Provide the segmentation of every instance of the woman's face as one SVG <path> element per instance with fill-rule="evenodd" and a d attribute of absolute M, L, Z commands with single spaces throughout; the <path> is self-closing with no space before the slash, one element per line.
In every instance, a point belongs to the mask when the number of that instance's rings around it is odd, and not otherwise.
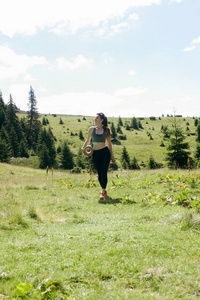
<path fill-rule="evenodd" d="M 95 124 L 98 125 L 102 125 L 103 120 L 101 118 L 99 115 L 96 115 L 95 120 Z"/>

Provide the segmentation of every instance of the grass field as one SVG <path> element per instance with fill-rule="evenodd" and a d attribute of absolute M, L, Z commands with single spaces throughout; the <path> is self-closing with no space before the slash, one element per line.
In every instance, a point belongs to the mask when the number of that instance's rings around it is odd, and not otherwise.
<path fill-rule="evenodd" d="M 200 201 L 199 197 L 200 175 L 198 171 L 170 171 L 165 169 L 150 171 L 120 171 L 109 173 L 108 196 L 105 200 L 98 201 L 100 190 L 95 173 L 90 176 L 86 173 L 77 175 L 67 172 L 55 171 L 47 175 L 45 171 L 23 167 L 0 164 L 0 299 L 170 299 L 200 299 Z"/>
<path fill-rule="evenodd" d="M 121 167 L 120 160 L 123 146 L 125 146 L 129 154 L 131 161 L 135 155 L 140 165 L 142 162 L 146 164 L 150 156 L 153 156 L 156 162 L 166 165 L 165 157 L 166 155 L 166 147 L 162 147 L 160 146 L 163 139 L 163 134 L 161 131 L 161 126 L 168 126 L 170 130 L 172 127 L 171 117 L 161 117 L 163 118 L 158 118 L 154 121 L 149 118 L 144 118 L 141 122 L 144 129 L 140 130 L 133 130 L 129 131 L 122 127 L 123 135 L 126 135 L 127 139 L 123 140 L 118 139 L 118 142 L 113 144 L 113 150 L 114 156 L 120 168 Z M 61 115 L 56 115 L 56 117 L 52 115 L 47 115 L 45 116 L 49 121 L 49 125 L 57 139 L 56 145 L 58 146 L 63 140 L 68 140 L 71 149 L 76 156 L 80 147 L 82 147 L 84 141 L 79 139 L 79 132 L 81 129 L 86 140 L 89 127 L 94 125 L 94 117 L 73 116 Z M 194 125 L 194 120 L 191 116 L 187 118 L 177 118 L 178 122 L 183 129 L 187 137 L 186 141 L 190 143 L 190 148 L 191 156 L 194 157 L 196 146 L 196 128 Z M 40 163 L 32 157 L 29 161 L 24 163 L 32 166 L 36 166 Z M 108 118 L 109 123 L 113 123 L 117 129 L 118 118 Z M 21 160 L 17 159 L 12 162 L 16 165 L 24 164 Z M 131 122 L 131 118 L 122 118 L 123 123 Z M 59 125 L 60 117 L 64 123 L 63 125 Z M 168 145 L 168 141 L 164 141 L 164 145 Z M 153 140 L 151 140 L 149 134 L 151 134 Z M 41 122 L 44 115 L 41 115 Z M 186 130 L 188 126 L 189 130 Z M 72 132 L 75 135 L 71 135 Z"/>

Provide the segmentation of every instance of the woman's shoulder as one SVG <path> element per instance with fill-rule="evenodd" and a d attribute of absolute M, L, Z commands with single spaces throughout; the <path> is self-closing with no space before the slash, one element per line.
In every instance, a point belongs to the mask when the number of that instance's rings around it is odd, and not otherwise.
<path fill-rule="evenodd" d="M 91 132 L 92 133 L 95 127 L 96 126 L 92 126 L 90 127 L 89 128 L 89 132 Z"/>

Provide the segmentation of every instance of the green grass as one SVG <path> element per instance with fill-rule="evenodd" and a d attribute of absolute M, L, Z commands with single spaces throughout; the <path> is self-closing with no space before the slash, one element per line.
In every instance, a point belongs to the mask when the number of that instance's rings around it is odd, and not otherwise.
<path fill-rule="evenodd" d="M 109 173 L 108 196 L 105 200 L 98 200 L 100 190 L 95 173 L 90 177 L 88 173 L 75 175 L 65 172 L 55 171 L 47 176 L 45 171 L 8 165 L 0 163 L 0 299 L 183 299 L 198 299 L 200 295 L 200 244 L 199 240 L 200 228 L 200 201 L 199 197 L 200 177 L 199 172 L 176 171 L 162 170 L 133 172 L 129 171 Z"/>
<path fill-rule="evenodd" d="M 167 117 L 163 117 L 160 119 L 156 117 L 156 121 L 151 120 L 148 118 L 144 118 L 141 122 L 144 129 L 127 131 L 123 126 L 122 131 L 127 138 L 126 140 L 117 140 L 121 143 L 113 144 L 113 150 L 114 156 L 120 168 L 121 167 L 120 160 L 123 146 L 125 146 L 130 156 L 131 161 L 135 155 L 140 165 L 143 161 L 146 165 L 151 154 L 157 162 L 166 165 L 165 157 L 166 155 L 166 147 L 161 147 L 160 145 L 163 140 L 163 135 L 161 131 L 161 125 L 168 126 L 171 130 L 172 126 L 171 118 Z M 84 141 L 79 139 L 79 132 L 81 129 L 86 140 L 89 127 L 94 125 L 94 117 L 85 117 L 85 121 L 83 116 L 76 116 L 58 115 L 55 117 L 51 115 L 45 115 L 48 119 L 53 132 L 57 139 L 56 145 L 58 146 L 63 140 L 68 140 L 71 149 L 74 154 L 77 155 L 79 148 L 82 147 Z M 196 135 L 190 135 L 196 133 L 196 128 L 194 125 L 194 120 L 191 116 L 187 118 L 177 118 L 178 122 L 183 129 L 187 137 L 186 141 L 189 142 L 191 155 L 193 158 L 196 147 Z M 30 162 L 26 159 L 24 162 L 25 167 L 29 165 L 33 167 L 40 163 L 31 157 Z M 117 129 L 118 118 L 108 118 L 109 123 L 113 122 Z M 12 163 L 16 165 L 23 165 L 23 161 L 19 159 L 15 159 Z M 131 122 L 131 118 L 122 118 L 123 123 L 127 122 Z M 59 125 L 60 117 L 64 123 L 63 125 Z M 153 138 L 151 141 L 147 133 L 151 134 Z M 168 145 L 168 141 L 164 141 L 164 145 Z M 189 127 L 190 131 L 186 131 L 187 126 Z M 71 131 L 75 135 L 71 137 Z M 41 122 L 43 116 L 41 114 Z M 189 122 L 189 126 L 185 124 Z"/>

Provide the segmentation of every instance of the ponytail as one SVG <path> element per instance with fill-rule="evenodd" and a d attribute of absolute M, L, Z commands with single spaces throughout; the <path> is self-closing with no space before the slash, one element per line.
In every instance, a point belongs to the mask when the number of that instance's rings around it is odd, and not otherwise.
<path fill-rule="evenodd" d="M 102 120 L 102 125 L 104 129 L 106 132 L 106 136 L 111 136 L 111 131 L 109 127 L 108 128 L 108 124 L 107 117 L 103 114 L 105 113 L 100 112 L 102 113 L 98 113 L 96 114 L 100 116 L 100 117 L 103 121 Z"/>

